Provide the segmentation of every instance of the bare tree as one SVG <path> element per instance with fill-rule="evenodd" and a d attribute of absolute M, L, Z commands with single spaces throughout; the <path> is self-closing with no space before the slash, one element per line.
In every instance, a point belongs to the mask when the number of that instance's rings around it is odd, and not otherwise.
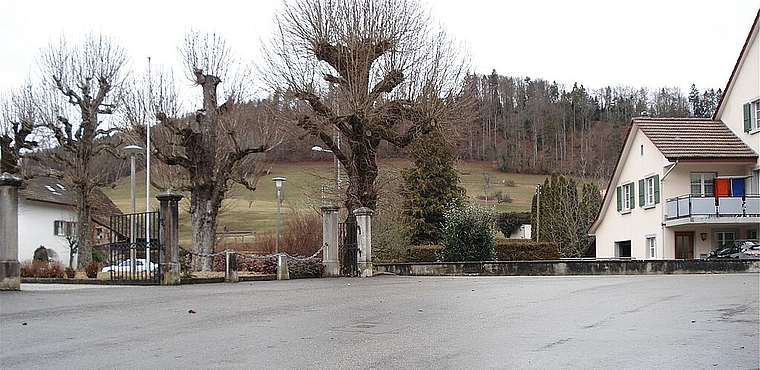
<path fill-rule="evenodd" d="M 466 72 L 466 63 L 443 32 L 433 29 L 429 13 L 412 0 L 363 0 L 355 1 L 297 0 L 286 3 L 276 17 L 279 31 L 273 38 L 265 54 L 268 58 L 265 79 L 274 88 L 299 101 L 301 109 L 295 123 L 307 134 L 320 139 L 341 163 L 348 177 L 345 206 L 350 210 L 362 206 L 376 209 L 378 197 L 375 181 L 378 175 L 376 153 L 381 142 L 386 141 L 399 147 L 405 147 L 419 135 L 448 122 L 457 105 L 457 95 Z M 341 136 L 342 146 L 335 138 Z"/>
<path fill-rule="evenodd" d="M 152 143 L 151 154 L 173 170 L 176 175 L 171 185 L 176 189 L 189 192 L 192 230 L 192 250 L 200 254 L 213 253 L 216 236 L 217 219 L 224 199 L 233 183 L 238 183 L 253 191 L 266 159 L 266 152 L 279 142 L 282 133 L 272 113 L 263 108 L 267 104 L 255 104 L 247 100 L 246 74 L 231 70 L 238 66 L 230 49 L 220 35 L 189 32 L 180 50 L 185 66 L 186 77 L 202 89 L 202 107 L 189 115 L 183 115 L 177 103 L 175 90 L 160 77 L 151 98 L 153 105 L 152 110 L 160 122 L 152 131 Z M 212 259 L 195 254 L 193 258 L 193 269 L 206 271 L 212 268 Z M 139 134 L 144 134 L 146 120 L 136 121 L 134 126 Z M 218 95 L 224 80 L 225 103 L 219 104 Z"/>
<path fill-rule="evenodd" d="M 102 172 L 96 169 L 95 160 L 99 155 L 114 150 L 114 141 L 100 139 L 109 136 L 115 129 L 106 118 L 115 111 L 126 73 L 127 60 L 125 50 L 111 38 L 100 34 L 87 34 L 81 43 L 69 45 L 63 37 L 58 45 L 52 44 L 42 52 L 38 61 L 40 71 L 49 94 L 37 100 L 42 123 L 49 132 L 59 149 L 52 155 L 64 169 L 63 175 L 73 186 L 77 194 L 76 206 L 77 212 L 78 268 L 83 268 L 92 260 L 91 221 L 90 195 L 94 188 L 104 185 L 107 181 Z"/>
<path fill-rule="evenodd" d="M 11 92 L 2 99 L 2 120 L 0 124 L 0 174 L 5 172 L 15 174 L 21 173 L 20 159 L 24 153 L 35 149 L 39 146 L 38 127 L 39 123 L 38 112 L 35 107 L 33 90 L 33 86 L 29 83 L 22 88 Z"/>

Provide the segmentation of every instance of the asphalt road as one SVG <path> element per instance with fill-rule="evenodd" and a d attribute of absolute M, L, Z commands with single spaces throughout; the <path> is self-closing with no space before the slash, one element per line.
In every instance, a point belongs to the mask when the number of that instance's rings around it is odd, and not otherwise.
<path fill-rule="evenodd" d="M 22 292 L 0 292 L 0 369 L 146 369 L 151 368 L 212 369 L 557 369 L 562 368 L 595 369 L 760 369 L 760 274 L 742 274 L 548 277 L 403 277 L 343 278 L 156 287 L 22 284 Z"/>

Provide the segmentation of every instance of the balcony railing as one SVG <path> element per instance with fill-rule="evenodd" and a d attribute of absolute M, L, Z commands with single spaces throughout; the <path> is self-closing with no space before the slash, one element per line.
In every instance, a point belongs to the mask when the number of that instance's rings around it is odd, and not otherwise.
<path fill-rule="evenodd" d="M 760 195 L 747 195 L 740 197 L 706 197 L 686 195 L 675 198 L 667 199 L 667 220 L 695 217 L 756 217 L 760 216 Z"/>

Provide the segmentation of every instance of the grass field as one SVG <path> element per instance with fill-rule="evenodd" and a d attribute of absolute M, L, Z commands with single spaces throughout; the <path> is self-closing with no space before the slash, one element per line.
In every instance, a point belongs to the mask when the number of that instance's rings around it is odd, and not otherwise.
<path fill-rule="evenodd" d="M 255 192 L 248 191 L 239 186 L 233 186 L 224 203 L 218 222 L 218 231 L 241 232 L 254 232 L 258 235 L 274 233 L 276 218 L 276 190 L 271 177 L 281 176 L 287 179 L 283 187 L 283 202 L 281 211 L 283 219 L 293 210 L 317 212 L 323 203 L 332 199 L 334 192 L 334 171 L 332 160 L 321 162 L 291 163 L 277 163 L 272 166 L 268 173 L 260 178 Z M 495 207 L 496 212 L 521 211 L 529 211 L 536 184 L 542 183 L 547 176 L 503 173 L 493 168 L 490 162 L 481 162 L 461 161 L 457 164 L 462 186 L 466 189 L 469 201 Z M 401 170 L 411 165 L 409 161 L 401 159 L 380 160 L 380 174 L 381 200 L 383 194 L 397 194 Z M 120 180 L 115 187 L 103 190 L 123 212 L 128 213 L 130 209 L 130 182 L 128 177 Z M 183 241 L 190 240 L 190 220 L 188 212 L 189 195 L 187 193 L 180 206 L 180 234 Z M 137 212 L 144 212 L 146 203 L 144 173 L 137 173 L 136 208 Z M 511 198 L 511 202 L 496 203 L 492 195 L 500 191 Z M 151 209 L 158 209 L 158 203 L 154 196 L 160 191 L 152 188 L 150 197 Z M 327 191 L 323 194 L 321 189 L 324 185 Z M 239 236 L 243 242 L 246 236 Z"/>

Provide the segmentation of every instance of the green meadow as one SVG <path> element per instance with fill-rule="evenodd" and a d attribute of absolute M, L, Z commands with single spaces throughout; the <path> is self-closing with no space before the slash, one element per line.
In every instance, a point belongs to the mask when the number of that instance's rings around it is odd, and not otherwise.
<path fill-rule="evenodd" d="M 249 232 L 259 235 L 275 233 L 276 223 L 276 189 L 272 178 L 279 176 L 287 178 L 283 188 L 283 200 L 281 212 L 283 219 L 292 211 L 317 212 L 322 204 L 331 203 L 336 199 L 333 161 L 328 161 L 293 163 L 274 163 L 258 180 L 255 191 L 251 192 L 236 184 L 232 186 L 222 207 L 218 221 L 218 232 L 244 233 Z M 546 175 L 535 175 L 504 173 L 494 169 L 490 162 L 460 161 L 457 165 L 462 187 L 466 188 L 468 199 L 473 202 L 495 208 L 496 212 L 528 211 L 536 185 L 544 181 Z M 384 196 L 391 197 L 398 195 L 402 168 L 412 165 L 409 161 L 401 159 L 381 159 L 378 184 L 381 204 Z M 114 187 L 102 189 L 124 213 L 128 213 L 130 209 L 130 182 L 128 176 L 118 181 Z M 184 243 L 190 239 L 189 194 L 185 194 L 180 206 L 180 229 L 181 239 Z M 136 176 L 136 212 L 144 212 L 146 206 L 145 173 L 140 171 Z M 153 188 L 150 197 L 152 211 L 158 209 L 158 203 L 154 196 L 161 190 Z M 512 201 L 497 202 L 494 197 L 498 192 Z M 341 179 L 344 183 L 348 179 L 341 172 Z"/>

